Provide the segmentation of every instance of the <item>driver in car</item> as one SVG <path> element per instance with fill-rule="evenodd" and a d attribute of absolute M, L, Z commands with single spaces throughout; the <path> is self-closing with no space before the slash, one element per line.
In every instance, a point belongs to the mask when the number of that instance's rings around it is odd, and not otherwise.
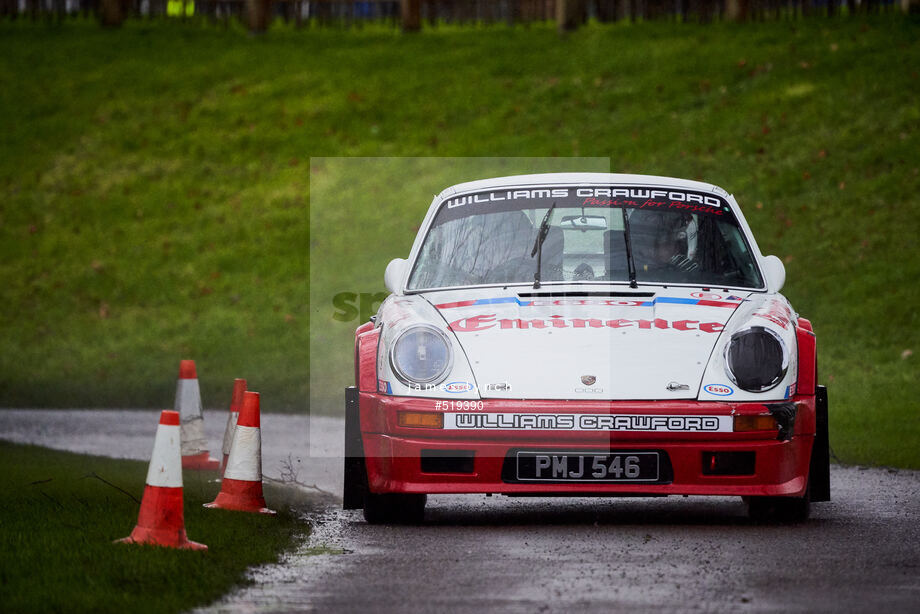
<path fill-rule="evenodd" d="M 641 209 L 628 212 L 629 217 L 630 235 L 634 259 L 637 271 L 658 273 L 672 271 L 691 272 L 700 266 L 692 259 L 690 238 L 694 235 L 695 224 L 691 215 Z"/>

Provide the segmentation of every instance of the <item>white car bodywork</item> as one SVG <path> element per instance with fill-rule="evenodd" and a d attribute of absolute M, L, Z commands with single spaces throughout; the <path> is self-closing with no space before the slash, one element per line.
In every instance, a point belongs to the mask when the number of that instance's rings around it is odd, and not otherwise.
<path fill-rule="evenodd" d="M 795 394 L 797 370 L 796 315 L 779 291 L 786 275 L 782 263 L 776 256 L 763 256 L 734 198 L 719 187 L 694 181 L 639 175 L 567 173 L 500 178 L 466 183 L 448 188 L 434 198 L 407 260 L 397 259 L 388 265 L 384 281 L 392 294 L 381 306 L 375 324 L 382 327 L 377 364 L 378 392 L 399 396 L 466 399 L 637 400 L 780 401 Z M 729 204 L 766 282 L 764 288 L 728 288 L 640 282 L 635 289 L 620 281 L 546 282 L 537 290 L 530 284 L 496 284 L 407 292 L 408 279 L 432 221 L 445 200 L 487 189 L 545 186 L 609 186 L 613 185 L 661 189 L 682 189 L 715 194 Z M 765 327 L 782 340 L 787 358 L 785 372 L 778 384 L 765 392 L 747 392 L 733 383 L 724 355 L 732 334 L 751 326 Z M 427 323 L 441 331 L 451 344 L 452 362 L 446 379 L 434 386 L 412 386 L 402 383 L 392 370 L 389 352 L 399 335 L 410 326 Z"/>

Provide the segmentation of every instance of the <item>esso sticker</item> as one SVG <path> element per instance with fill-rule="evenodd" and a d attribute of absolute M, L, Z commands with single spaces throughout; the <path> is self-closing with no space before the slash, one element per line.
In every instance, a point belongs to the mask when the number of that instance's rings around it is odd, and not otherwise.
<path fill-rule="evenodd" d="M 703 390 L 710 394 L 720 396 L 728 396 L 733 394 L 733 389 L 726 385 L 711 384 L 705 386 Z"/>
<path fill-rule="evenodd" d="M 446 384 L 441 388 L 446 392 L 456 394 L 472 391 L 474 389 L 474 385 L 468 382 L 455 381 Z"/>
<path fill-rule="evenodd" d="M 694 292 L 690 295 L 695 298 L 709 300 L 720 300 L 722 297 L 718 294 L 702 292 Z"/>

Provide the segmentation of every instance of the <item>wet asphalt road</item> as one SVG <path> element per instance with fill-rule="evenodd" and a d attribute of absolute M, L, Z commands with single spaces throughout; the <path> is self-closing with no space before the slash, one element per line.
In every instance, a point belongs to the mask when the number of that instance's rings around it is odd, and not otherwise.
<path fill-rule="evenodd" d="M 696 611 L 741 612 L 920 612 L 920 477 L 919 473 L 835 467 L 832 474 L 834 502 L 814 505 L 813 519 L 796 526 L 766 526 L 750 523 L 738 498 L 594 499 L 524 499 L 448 496 L 430 498 L 424 527 L 381 527 L 365 525 L 359 513 L 331 509 L 312 513 L 314 532 L 307 546 L 284 565 L 264 568 L 253 574 L 257 585 L 235 594 L 209 609 L 221 612 L 281 612 L 295 610 L 324 612 L 483 611 L 524 612 Z"/>
<path fill-rule="evenodd" d="M 149 461 L 160 412 L 155 410 L 37 410 L 0 409 L 0 439 L 95 455 Z M 261 416 L 262 455 L 263 476 L 278 479 L 295 474 L 298 482 L 314 485 L 323 490 L 340 495 L 342 479 L 343 421 L 336 418 L 286 414 L 275 414 L 263 412 Z M 227 419 L 227 410 L 204 410 L 204 431 L 210 445 L 209 450 L 212 457 L 219 458 Z"/>
<path fill-rule="evenodd" d="M 313 510 L 305 510 L 315 528 L 308 542 L 282 564 L 253 569 L 255 583 L 202 610 L 212 612 L 378 612 L 439 611 L 458 612 L 679 611 L 920 612 L 920 472 L 833 466 L 832 475 L 833 502 L 813 505 L 812 519 L 802 525 L 758 525 L 749 521 L 738 498 L 537 499 L 473 496 L 431 496 L 423 527 L 366 526 L 359 512 L 341 512 L 334 497 L 318 494 Z M 341 421 L 329 418 L 309 420 L 303 417 L 263 415 L 266 475 L 290 453 L 301 471 L 298 479 L 340 494 Z M 110 425 L 104 438 L 94 434 L 100 427 L 74 428 L 72 412 L 0 412 L 0 438 L 39 443 L 53 447 L 114 455 L 111 441 L 130 441 L 123 449 L 137 448 L 150 434 L 131 436 L 136 423 L 144 424 L 156 412 L 120 412 L 114 422 L 110 412 L 79 412 Z M 223 412 L 206 413 L 206 431 L 219 442 Z M 143 458 L 149 450 L 130 457 Z"/>

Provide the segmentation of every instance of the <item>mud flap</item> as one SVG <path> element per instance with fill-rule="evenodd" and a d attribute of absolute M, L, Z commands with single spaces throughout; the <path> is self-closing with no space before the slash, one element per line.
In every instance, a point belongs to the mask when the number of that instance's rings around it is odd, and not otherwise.
<path fill-rule="evenodd" d="M 367 476 L 363 444 L 360 425 L 359 394 L 356 387 L 346 387 L 345 392 L 345 427 L 343 509 L 362 509 L 364 505 L 365 494 L 367 490 Z"/>
<path fill-rule="evenodd" d="M 816 430 L 810 465 L 810 500 L 813 502 L 830 501 L 829 439 L 828 418 L 828 401 L 827 390 L 825 386 L 816 386 Z"/>

